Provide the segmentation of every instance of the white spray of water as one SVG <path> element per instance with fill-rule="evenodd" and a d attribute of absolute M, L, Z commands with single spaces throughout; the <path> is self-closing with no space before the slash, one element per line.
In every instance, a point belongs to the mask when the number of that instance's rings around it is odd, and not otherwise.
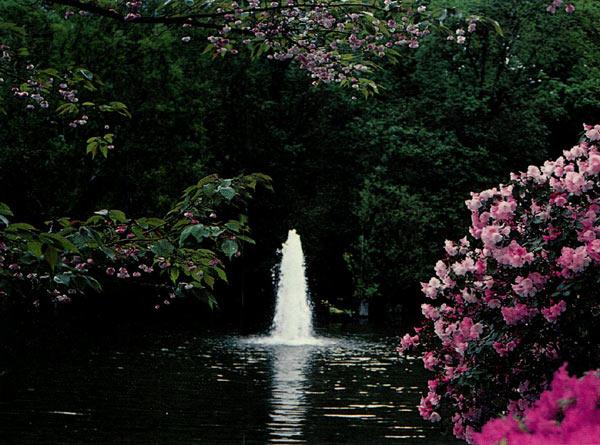
<path fill-rule="evenodd" d="M 309 300 L 305 271 L 304 257 L 299 234 L 293 229 L 289 231 L 287 241 L 283 244 L 276 298 L 276 308 L 269 336 L 263 337 L 253 337 L 248 340 L 256 344 L 285 345 L 295 346 L 300 345 L 326 345 L 334 343 L 330 338 L 314 337 L 312 323 L 312 310 Z"/>
<path fill-rule="evenodd" d="M 309 301 L 305 272 L 305 265 L 300 236 L 293 229 L 289 231 L 287 241 L 283 243 L 275 314 L 271 331 L 271 336 L 286 344 L 297 343 L 301 344 L 313 339 L 312 318 L 312 312 Z"/>

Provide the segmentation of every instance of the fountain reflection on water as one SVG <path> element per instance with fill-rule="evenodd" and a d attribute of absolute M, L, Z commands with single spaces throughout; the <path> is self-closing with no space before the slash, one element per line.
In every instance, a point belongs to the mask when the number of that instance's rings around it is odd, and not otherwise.
<path fill-rule="evenodd" d="M 314 352 L 314 348 L 310 346 L 287 346 L 283 345 L 275 353 L 273 359 L 272 391 L 270 421 L 268 425 L 270 436 L 270 441 L 274 443 L 280 442 L 303 441 L 303 429 L 308 405 L 306 399 L 307 386 L 306 367 L 310 357 Z"/>
<path fill-rule="evenodd" d="M 311 357 L 320 346 L 330 344 L 334 341 L 314 336 L 312 324 L 312 311 L 306 281 L 304 257 L 300 237 L 294 229 L 288 232 L 287 240 L 283 245 L 278 279 L 276 306 L 270 335 L 251 339 L 255 343 L 273 346 L 273 367 L 271 408 L 271 421 L 268 425 L 272 443 L 302 441 L 303 429 L 307 405 L 305 400 L 307 390 L 306 369 Z"/>

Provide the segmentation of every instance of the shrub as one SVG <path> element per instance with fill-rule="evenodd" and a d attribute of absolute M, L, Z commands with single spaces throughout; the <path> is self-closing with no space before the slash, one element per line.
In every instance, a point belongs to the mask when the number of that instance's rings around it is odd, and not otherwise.
<path fill-rule="evenodd" d="M 215 301 L 211 291 L 218 280 L 227 280 L 222 259 L 240 255 L 243 242 L 254 242 L 246 236 L 249 231 L 246 217 L 238 213 L 251 196 L 258 183 L 270 187 L 270 178 L 259 173 L 228 179 L 221 179 L 216 175 L 208 176 L 184 191 L 182 198 L 162 219 L 157 217 L 130 219 L 120 210 L 100 210 L 85 221 L 62 218 L 48 222 L 47 232 L 26 223 L 11 222 L 12 212 L 5 204 L 0 203 L 0 304 L 10 305 L 24 302 L 34 307 L 67 302 L 92 290 L 100 292 L 104 284 L 128 280 L 156 297 L 156 310 L 177 296 L 194 296 L 204 300 L 212 307 Z"/>
<path fill-rule="evenodd" d="M 522 414 L 522 418 L 516 415 L 510 415 L 504 418 L 493 419 L 484 426 L 481 432 L 473 434 L 476 445 L 536 445 L 559 444 L 597 444 L 600 437 L 600 373 L 590 371 L 581 379 L 568 376 L 565 363 L 555 375 L 549 389 L 543 392 L 539 400 Z"/>
<path fill-rule="evenodd" d="M 469 234 L 457 243 L 446 241 L 446 258 L 435 265 L 436 276 L 421 285 L 425 295 L 439 303 L 421 305 L 425 320 L 413 336 L 405 334 L 400 351 L 414 350 L 422 355 L 425 368 L 433 372 L 428 394 L 421 400 L 420 411 L 423 417 L 432 421 L 440 420 L 440 408 L 446 404 L 453 410 L 454 435 L 472 441 L 472 433 L 492 417 L 508 412 L 519 413 L 526 409 L 548 385 L 553 373 L 567 360 L 577 373 L 599 365 L 600 357 L 597 327 L 600 311 L 598 301 L 600 253 L 600 155 L 596 143 L 600 138 L 600 126 L 585 126 L 586 138 L 554 161 L 546 161 L 542 167 L 530 166 L 525 173 L 512 174 L 508 184 L 474 194 L 466 203 L 473 216 Z M 577 369 L 583 363 L 586 369 Z"/>

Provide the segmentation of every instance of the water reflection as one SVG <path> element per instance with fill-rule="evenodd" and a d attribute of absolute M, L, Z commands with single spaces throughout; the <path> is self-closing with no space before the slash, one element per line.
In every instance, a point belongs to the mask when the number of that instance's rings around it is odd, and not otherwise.
<path fill-rule="evenodd" d="M 269 434 L 271 443 L 303 442 L 303 428 L 306 418 L 307 405 L 306 395 L 308 390 L 306 372 L 315 350 L 315 346 L 291 346 L 281 345 L 273 349 L 273 365 L 270 421 L 268 425 Z"/>
<path fill-rule="evenodd" d="M 416 408 L 427 381 L 420 361 L 399 361 L 394 348 L 398 339 L 334 334 L 336 340 L 325 338 L 321 344 L 300 346 L 270 344 L 257 339 L 224 335 L 193 336 L 185 332 L 158 332 L 147 330 L 120 343 L 116 337 L 97 348 L 75 348 L 59 360 L 35 358 L 35 366 L 21 366 L 11 374 L 10 388 L 0 380 L 0 442 L 14 444 L 54 443 L 127 443 L 278 444 L 285 443 L 332 444 L 397 443 L 415 445 L 460 444 L 420 418 Z"/>

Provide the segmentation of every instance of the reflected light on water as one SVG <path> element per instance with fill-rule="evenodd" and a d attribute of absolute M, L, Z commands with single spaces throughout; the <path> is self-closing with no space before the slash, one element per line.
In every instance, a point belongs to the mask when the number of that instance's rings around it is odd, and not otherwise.
<path fill-rule="evenodd" d="M 307 403 L 306 399 L 307 389 L 306 369 L 314 352 L 314 348 L 310 346 L 279 346 L 273 350 L 273 356 L 272 393 L 270 401 L 271 409 L 269 427 L 270 443 L 303 441 L 303 427 L 306 417 Z"/>

